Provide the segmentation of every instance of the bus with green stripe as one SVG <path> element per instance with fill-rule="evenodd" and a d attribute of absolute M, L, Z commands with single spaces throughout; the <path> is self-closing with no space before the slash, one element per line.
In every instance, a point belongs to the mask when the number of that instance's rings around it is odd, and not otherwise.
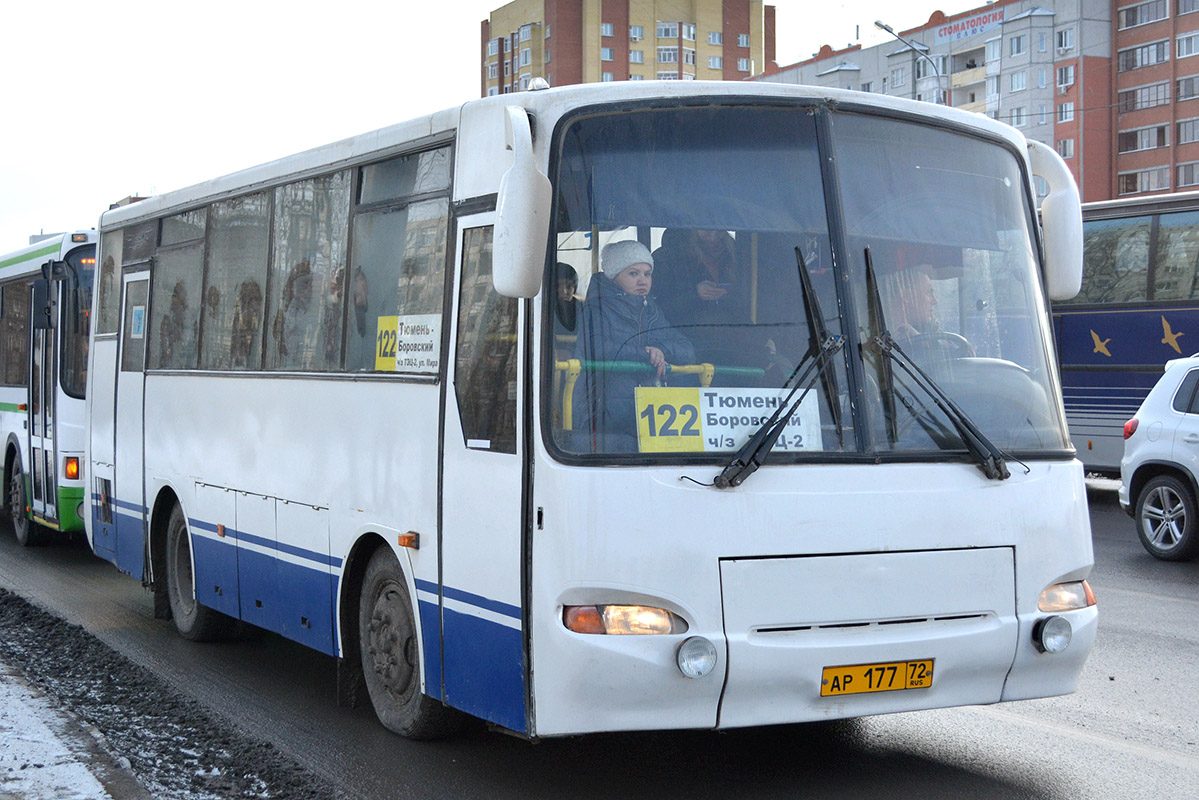
<path fill-rule="evenodd" d="M 80 510 L 84 499 L 81 465 L 84 454 L 85 394 L 88 346 L 88 327 L 96 252 L 96 233 L 90 229 L 38 237 L 30 245 L 0 257 L 0 429 L 4 442 L 3 500 L 19 543 L 27 546 L 85 529 Z"/>

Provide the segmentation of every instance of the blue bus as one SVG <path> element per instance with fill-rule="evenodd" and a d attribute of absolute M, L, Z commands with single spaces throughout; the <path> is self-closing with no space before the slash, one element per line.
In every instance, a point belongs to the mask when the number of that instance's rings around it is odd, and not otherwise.
<path fill-rule="evenodd" d="M 1084 271 L 1081 291 L 1073 300 L 1053 303 L 1054 330 L 1057 338 L 1065 405 L 1071 438 L 1088 472 L 1117 476 L 1123 449 L 1122 424 L 1132 416 L 1164 370 L 1165 361 L 1199 352 L 1199 191 L 1084 204 Z"/>

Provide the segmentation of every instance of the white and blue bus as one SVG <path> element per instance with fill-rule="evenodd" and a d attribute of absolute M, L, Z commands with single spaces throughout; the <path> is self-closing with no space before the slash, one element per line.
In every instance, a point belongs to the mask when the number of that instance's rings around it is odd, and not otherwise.
<path fill-rule="evenodd" d="M 1059 354 L 1065 406 L 1072 440 L 1087 471 L 1118 476 L 1123 450 L 1123 428 L 1163 373 L 1167 361 L 1199 351 L 1199 191 L 1088 203 L 1083 206 L 1084 268 L 1080 293 L 1072 299 L 1053 304 L 1053 318 Z"/>
<path fill-rule="evenodd" d="M 463 712 L 530 738 L 637 729 L 717 729 L 1015 700 L 1072 692 L 1092 644 L 1098 615 L 1087 581 L 1092 555 L 1082 469 L 1068 441 L 1046 302 L 1078 291 L 1082 241 L 1077 189 L 1057 154 L 1005 125 L 953 109 L 877 95 L 760 83 L 642 83 L 563 87 L 488 98 L 104 213 L 89 373 L 88 525 L 94 551 L 153 588 L 157 611 L 191 639 L 219 638 L 241 619 L 337 657 L 339 702 L 367 695 L 385 726 L 413 738 L 445 734 Z M 1034 173 L 1050 184 L 1039 224 L 1030 187 Z M 574 272 L 584 302 L 558 289 L 562 270 Z"/>
<path fill-rule="evenodd" d="M 96 243 L 96 231 L 77 231 L 40 237 L 25 248 L 0 257 L 0 434 L 4 442 L 4 472 L 3 497 L 18 541 L 26 546 L 84 530 L 84 486 L 82 471 L 88 332 Z"/>

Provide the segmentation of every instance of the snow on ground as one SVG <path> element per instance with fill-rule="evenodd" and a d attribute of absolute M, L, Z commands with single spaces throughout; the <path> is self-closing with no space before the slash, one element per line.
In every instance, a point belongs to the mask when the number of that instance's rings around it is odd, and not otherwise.
<path fill-rule="evenodd" d="M 86 756 L 79 740 L 85 735 L 78 722 L 56 707 L 49 698 L 29 686 L 15 670 L 0 662 L 0 800 L 11 798 L 25 800 L 111 800 L 112 796 L 91 773 L 85 763 Z"/>

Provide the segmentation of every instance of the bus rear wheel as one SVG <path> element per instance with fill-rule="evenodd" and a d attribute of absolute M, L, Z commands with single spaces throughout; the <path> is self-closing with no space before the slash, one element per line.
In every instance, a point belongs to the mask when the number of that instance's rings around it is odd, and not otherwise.
<path fill-rule="evenodd" d="M 10 511 L 13 530 L 17 540 L 21 545 L 27 547 L 41 543 L 40 526 L 29 517 L 25 477 L 19 464 L 14 463 L 9 484 L 8 503 Z"/>
<path fill-rule="evenodd" d="M 233 621 L 225 615 L 198 603 L 195 596 L 194 574 L 189 535 L 186 520 L 180 506 L 175 505 L 170 516 L 166 539 L 166 570 L 167 592 L 171 613 L 177 629 L 182 636 L 193 641 L 214 641 L 225 637 L 230 632 Z"/>
<path fill-rule="evenodd" d="M 460 721 L 460 715 L 421 691 L 420 655 L 412 603 L 405 585 L 404 576 L 394 555 L 387 547 L 381 547 L 372 556 L 366 570 L 359 609 L 359 642 L 365 682 L 376 714 L 385 727 L 407 738 L 423 740 L 441 738 L 453 733 Z"/>

